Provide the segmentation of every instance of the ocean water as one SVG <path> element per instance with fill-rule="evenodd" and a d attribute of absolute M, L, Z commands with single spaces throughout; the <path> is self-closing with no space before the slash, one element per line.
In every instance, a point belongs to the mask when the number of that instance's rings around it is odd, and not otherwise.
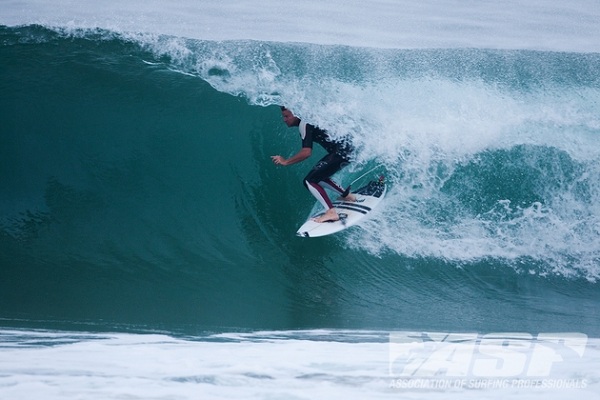
<path fill-rule="evenodd" d="M 388 1 L 275 3 L 229 2 L 51 2 L 4 1 L 0 17 L 0 395 L 9 398 L 410 398 L 600 397 L 599 353 L 600 314 L 600 6 L 597 1 L 553 2 Z M 273 166 L 269 155 L 292 155 L 299 146 L 297 132 L 281 123 L 279 104 L 337 136 L 351 139 L 357 148 L 355 161 L 337 176 L 345 184 L 371 170 L 363 179 L 385 174 L 390 190 L 372 219 L 335 236 L 308 240 L 294 236 L 296 229 L 312 210 L 315 201 L 300 183 L 312 161 L 285 168 Z M 397 334 L 435 343 L 438 336 L 460 355 L 478 345 L 467 378 L 536 378 L 520 385 L 457 385 L 447 366 L 427 377 L 451 376 L 453 387 L 407 387 L 398 378 Z M 485 346 L 499 338 L 532 366 L 542 348 L 556 368 L 533 376 L 531 367 L 477 375 L 484 354 L 497 361 L 506 349 Z M 554 383 L 530 387 L 544 378 Z M 434 359 L 423 349 L 421 359 Z"/>

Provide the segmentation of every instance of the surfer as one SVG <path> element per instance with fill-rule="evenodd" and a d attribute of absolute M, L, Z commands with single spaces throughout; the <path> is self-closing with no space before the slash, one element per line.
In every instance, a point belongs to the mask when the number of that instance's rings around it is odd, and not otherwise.
<path fill-rule="evenodd" d="M 302 121 L 289 110 L 282 106 L 281 110 L 284 123 L 289 127 L 298 127 L 302 141 L 301 151 L 286 159 L 280 155 L 271 156 L 272 161 L 277 165 L 287 166 L 301 162 L 310 157 L 312 153 L 313 142 L 319 143 L 328 153 L 314 166 L 304 179 L 303 184 L 311 193 L 328 211 L 313 220 L 318 223 L 336 221 L 340 219 L 330 199 L 325 190 L 324 186 L 336 191 L 342 196 L 344 189 L 330 178 L 335 173 L 349 163 L 349 157 L 353 147 L 346 141 L 333 140 L 326 131 Z M 349 192 L 342 200 L 352 202 L 356 201 L 356 197 Z"/>

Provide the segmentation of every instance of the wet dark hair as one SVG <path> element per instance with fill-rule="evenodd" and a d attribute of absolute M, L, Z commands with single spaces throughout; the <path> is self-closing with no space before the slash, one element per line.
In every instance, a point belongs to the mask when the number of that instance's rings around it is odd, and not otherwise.
<path fill-rule="evenodd" d="M 288 109 L 284 106 L 280 106 L 281 110 L 282 111 L 284 111 Z"/>

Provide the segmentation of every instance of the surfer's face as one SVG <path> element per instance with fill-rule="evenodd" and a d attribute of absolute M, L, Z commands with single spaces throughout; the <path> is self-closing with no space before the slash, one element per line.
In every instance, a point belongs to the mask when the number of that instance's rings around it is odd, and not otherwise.
<path fill-rule="evenodd" d="M 298 126 L 300 122 L 300 119 L 294 116 L 292 112 L 286 109 L 282 111 L 282 115 L 284 123 L 289 127 L 296 126 Z"/>

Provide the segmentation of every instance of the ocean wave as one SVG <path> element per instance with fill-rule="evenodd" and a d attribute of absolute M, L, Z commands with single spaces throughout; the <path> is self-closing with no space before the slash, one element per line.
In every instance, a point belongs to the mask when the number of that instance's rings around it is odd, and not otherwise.
<path fill-rule="evenodd" d="M 8 279 L 3 281 L 4 308 L 16 313 L 111 316 L 118 320 L 194 320 L 199 310 L 206 327 L 216 325 L 287 328 L 295 326 L 395 326 L 394 313 L 414 318 L 425 303 L 435 309 L 440 293 L 451 303 L 465 296 L 484 296 L 479 285 L 482 274 L 491 277 L 495 301 L 518 296 L 534 314 L 536 305 L 516 287 L 523 283 L 558 299 L 556 281 L 581 294 L 574 301 L 593 304 L 600 265 L 598 138 L 600 123 L 596 109 L 600 96 L 599 55 L 591 54 L 478 49 L 396 50 L 257 41 L 210 41 L 151 34 L 125 34 L 107 30 L 68 30 L 26 26 L 0 28 L 1 107 L 7 115 L 0 129 L 2 144 L 0 245 Z M 377 165 L 387 177 L 391 189 L 374 218 L 362 226 L 320 241 L 303 241 L 292 234 L 314 204 L 300 183 L 306 168 L 274 169 L 268 155 L 294 151 L 299 141 L 280 121 L 278 105 L 283 104 L 335 135 L 349 137 L 357 146 L 356 162 L 338 176 L 346 182 Z M 473 326 L 497 326 L 523 310 L 508 303 L 504 321 L 493 323 L 485 315 L 495 303 L 486 303 L 469 322 Z M 441 320 L 427 315 L 415 319 L 415 327 L 461 323 L 460 311 L 452 310 Z M 540 317 L 546 325 L 562 308 L 558 304 Z M 59 293 L 47 303 L 38 293 Z M 136 300 L 114 314 L 128 296 Z M 109 295 L 97 287 L 97 280 L 106 283 Z M 181 315 L 171 316 L 172 307 L 181 307 Z M 446 292 L 452 283 L 457 293 Z M 157 308 L 142 311 L 147 303 Z M 583 314 L 571 317 L 586 322 Z M 76 303 L 85 294 L 85 304 Z"/>

